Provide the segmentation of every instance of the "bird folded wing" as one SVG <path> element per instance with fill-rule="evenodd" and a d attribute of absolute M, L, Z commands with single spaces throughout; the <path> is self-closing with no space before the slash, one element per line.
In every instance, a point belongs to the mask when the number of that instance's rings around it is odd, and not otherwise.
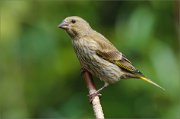
<path fill-rule="evenodd" d="M 124 69 L 129 72 L 135 73 L 137 71 L 136 69 L 131 63 L 123 54 L 118 51 L 112 51 L 106 52 L 102 50 L 100 50 L 102 51 L 98 50 L 96 51 L 97 55 L 106 60 L 110 62 L 115 64 L 121 68 Z"/>
<path fill-rule="evenodd" d="M 98 56 L 102 57 L 102 58 L 111 62 L 115 61 L 116 59 L 116 61 L 121 59 L 122 58 L 122 54 L 116 51 L 103 51 L 97 50 L 96 52 Z"/>
<path fill-rule="evenodd" d="M 134 73 L 139 72 L 124 55 L 120 52 L 113 46 L 111 42 L 108 41 L 105 37 L 100 34 L 96 32 L 92 32 L 94 33 L 90 35 L 92 35 L 91 38 L 99 45 L 99 49 L 97 51 L 96 49 L 96 54 L 102 58 L 114 64 L 115 64 L 121 68 L 129 72 Z"/>

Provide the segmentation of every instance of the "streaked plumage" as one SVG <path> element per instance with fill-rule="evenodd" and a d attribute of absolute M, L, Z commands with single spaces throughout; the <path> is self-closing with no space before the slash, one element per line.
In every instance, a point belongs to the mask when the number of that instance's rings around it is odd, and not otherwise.
<path fill-rule="evenodd" d="M 91 28 L 89 24 L 84 20 L 82 18 L 75 16 L 71 16 L 73 17 L 68 17 L 64 19 L 64 21 L 58 26 L 61 28 L 65 30 L 69 34 L 72 39 L 72 43 L 77 56 L 80 62 L 82 68 L 88 71 L 93 75 L 97 77 L 101 80 L 105 82 L 105 84 L 102 88 L 98 90 L 98 92 L 108 85 L 109 84 L 114 83 L 122 79 L 132 78 L 136 78 L 144 80 L 161 88 L 162 89 L 160 86 L 148 79 L 132 65 L 132 64 L 122 53 L 117 50 L 113 44 L 102 35 Z"/>

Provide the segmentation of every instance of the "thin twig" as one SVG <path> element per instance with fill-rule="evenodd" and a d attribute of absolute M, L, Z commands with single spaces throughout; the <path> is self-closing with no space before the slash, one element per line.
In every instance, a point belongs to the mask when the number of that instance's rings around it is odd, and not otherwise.
<path fill-rule="evenodd" d="M 100 105 L 100 101 L 99 96 L 95 96 L 92 100 L 92 105 L 94 112 L 95 117 L 96 115 L 96 119 L 104 119 L 104 115 L 101 104 Z M 94 84 L 92 76 L 89 72 L 85 71 L 83 72 L 83 76 L 86 82 L 88 90 L 89 90 L 89 95 L 90 95 L 96 92 L 95 84 Z"/>

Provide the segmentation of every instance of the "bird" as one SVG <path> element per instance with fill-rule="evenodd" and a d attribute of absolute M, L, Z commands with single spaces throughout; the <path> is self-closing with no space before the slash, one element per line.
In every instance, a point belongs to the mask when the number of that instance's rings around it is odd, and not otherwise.
<path fill-rule="evenodd" d="M 162 90 L 166 90 L 148 78 L 146 78 L 144 74 L 134 67 L 132 63 L 128 60 L 126 56 L 122 53 L 104 36 L 93 29 L 86 20 L 78 16 L 69 16 L 64 19 L 58 26 L 60 28 L 64 30 L 65 30 L 72 40 L 72 44 L 82 69 L 89 72 L 94 76 L 101 80 L 102 81 L 104 81 L 104 85 L 94 93 L 97 94 L 110 84 L 112 84 L 124 79 L 134 78 L 143 80 L 156 86 L 162 89 Z"/>

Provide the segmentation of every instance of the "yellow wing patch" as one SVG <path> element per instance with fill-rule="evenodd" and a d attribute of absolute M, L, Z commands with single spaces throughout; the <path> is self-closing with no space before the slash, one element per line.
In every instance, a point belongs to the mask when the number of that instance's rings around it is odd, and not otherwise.
<path fill-rule="evenodd" d="M 121 68 L 123 68 L 131 72 L 134 72 L 135 71 L 133 67 L 132 69 L 132 67 L 125 64 L 122 64 L 124 63 L 120 60 L 116 61 L 115 60 L 115 64 L 119 66 Z"/>

